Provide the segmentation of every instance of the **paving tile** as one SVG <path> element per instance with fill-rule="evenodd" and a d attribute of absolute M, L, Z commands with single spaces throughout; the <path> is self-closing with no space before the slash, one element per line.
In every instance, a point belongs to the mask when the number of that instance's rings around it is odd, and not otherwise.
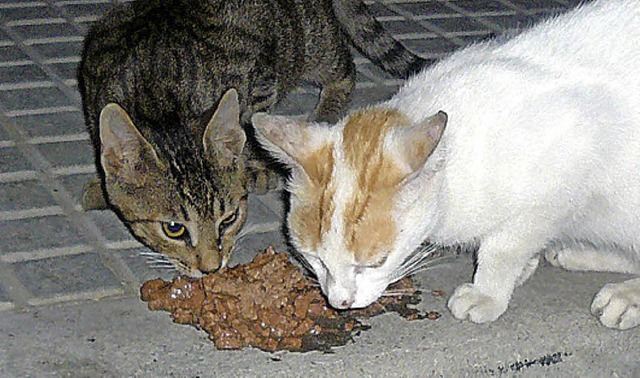
<path fill-rule="evenodd" d="M 97 226 L 102 234 L 107 240 L 109 242 L 114 242 L 134 239 L 127 228 L 120 220 L 112 210 L 103 210 L 101 211 L 90 211 L 86 213 Z"/>
<path fill-rule="evenodd" d="M 71 142 L 49 143 L 38 145 L 39 150 L 55 168 L 76 165 L 94 165 L 93 150 L 89 142 L 90 141 L 75 141 Z"/>
<path fill-rule="evenodd" d="M 496 0 L 456 0 L 455 5 L 461 8 L 470 13 L 484 13 L 507 12 L 511 13 L 515 12 L 514 8 L 508 6 L 504 3 Z"/>
<path fill-rule="evenodd" d="M 290 95 L 279 103 L 273 114 L 301 115 L 304 114 L 310 114 L 313 110 L 318 100 L 318 93 L 296 93 Z"/>
<path fill-rule="evenodd" d="M 11 140 L 11 136 L 10 135 L 2 125 L 1 123 L 0 125 L 0 141 L 7 141 Z M 0 167 L 0 172 L 2 171 Z M 1 156 L 1 151 L 0 154 Z"/>
<path fill-rule="evenodd" d="M 30 180 L 28 181 L 14 182 L 4 183 L 0 183 L 0 211 L 11 211 L 53 206 L 56 206 L 57 204 L 48 191 L 36 180 Z"/>
<path fill-rule="evenodd" d="M 369 85 L 376 85 L 372 78 L 368 75 L 363 73 L 363 70 L 371 71 L 372 68 L 377 69 L 377 66 L 373 65 L 369 60 L 365 60 L 365 62 L 360 64 L 356 72 L 356 85 L 360 85 L 364 84 Z M 388 74 L 384 73 L 386 80 L 390 77 Z"/>
<path fill-rule="evenodd" d="M 21 153 L 17 147 L 6 147 L 4 148 L 0 148 L 0 173 L 15 172 L 25 170 L 29 170 L 33 169 L 32 167 L 24 157 Z"/>
<path fill-rule="evenodd" d="M 73 62 L 55 63 L 50 65 L 53 69 L 58 75 L 62 80 L 77 79 L 77 74 L 78 62 Z"/>
<path fill-rule="evenodd" d="M 86 127 L 84 121 L 84 117 L 79 109 L 74 111 L 67 111 L 50 114 L 42 114 L 19 116 L 12 119 L 15 124 L 30 137 L 56 136 L 60 135 L 81 133 L 86 131 Z"/>
<path fill-rule="evenodd" d="M 53 18 L 58 17 L 58 12 L 42 3 L 34 2 L 23 2 L 20 7 L 3 8 L 0 14 L 0 18 L 4 21 L 9 21 L 31 19 L 36 19 Z M 37 6 L 30 6 L 35 5 Z"/>
<path fill-rule="evenodd" d="M 381 23 L 386 30 L 394 35 L 401 34 L 419 33 L 421 34 L 429 31 L 416 22 L 408 20 L 395 20 L 393 21 L 385 21 Z"/>
<path fill-rule="evenodd" d="M 456 37 L 461 43 L 461 47 L 467 46 L 480 41 L 489 39 L 496 36 L 496 35 L 500 35 L 502 33 L 497 33 L 487 32 L 487 34 L 479 35 L 470 35 L 466 36 L 462 35 L 457 35 Z"/>
<path fill-rule="evenodd" d="M 62 91 L 55 87 L 48 87 L 46 88 L 33 88 L 16 90 L 2 91 L 0 93 L 0 101 L 8 111 L 43 108 L 47 107 L 70 106 L 74 105 L 73 101 L 66 97 Z"/>
<path fill-rule="evenodd" d="M 359 108 L 387 100 L 390 98 L 398 91 L 399 87 L 392 87 L 382 86 L 375 89 L 374 91 L 369 88 L 359 89 L 358 87 L 355 91 L 352 102 L 352 108 Z"/>
<path fill-rule="evenodd" d="M 375 77 L 381 81 L 388 80 L 392 80 L 396 79 L 391 74 L 387 73 L 383 70 L 374 64 L 367 60 L 365 63 L 360 64 L 359 70 L 366 69 L 370 73 L 374 74 Z M 375 83 L 375 81 L 368 78 L 364 77 L 356 82 L 359 84 L 366 83 Z M 357 76 L 359 78 L 361 77 Z"/>
<path fill-rule="evenodd" d="M 59 248 L 83 244 L 83 240 L 69 219 L 61 215 L 6 221 L 0 221 L 0 253 L 23 251 L 28 251 L 52 248 Z"/>
<path fill-rule="evenodd" d="M 407 48 L 413 51 L 419 51 L 424 54 L 436 55 L 440 55 L 452 52 L 459 47 L 454 43 L 446 39 L 442 38 L 431 38 L 429 39 L 414 39 L 404 40 L 403 42 Z"/>
<path fill-rule="evenodd" d="M 566 9 L 570 8 L 582 2 L 581 0 L 573 0 L 565 1 L 569 4 L 562 4 L 561 2 L 553 0 L 519 0 L 516 4 L 519 9 L 525 9 L 530 12 L 543 9 L 547 11 L 553 9 L 559 10 Z"/>
<path fill-rule="evenodd" d="M 397 16 L 397 13 L 396 13 L 388 8 L 384 5 L 380 3 L 376 2 L 375 2 L 368 5 L 368 9 L 371 14 L 375 17 L 382 17 Z"/>
<path fill-rule="evenodd" d="M 34 81 L 46 81 L 50 80 L 46 73 L 41 68 L 36 65 L 30 63 L 28 64 L 4 67 L 0 67 L 0 85 L 5 84 L 24 83 Z"/>
<path fill-rule="evenodd" d="M 65 188 L 70 195 L 74 203 L 75 204 L 79 204 L 82 197 L 83 189 L 84 185 L 89 181 L 97 176 L 93 172 L 88 174 L 76 174 L 70 175 L 58 176 L 58 180 L 62 183 Z"/>
<path fill-rule="evenodd" d="M 51 38 L 75 36 L 79 34 L 78 30 L 72 25 L 66 22 L 60 23 L 48 23 L 18 26 L 14 26 L 13 30 L 18 33 L 25 39 L 34 39 Z"/>
<path fill-rule="evenodd" d="M 104 14 L 108 10 L 114 7 L 114 3 L 98 3 L 87 2 L 83 3 L 79 3 L 65 4 L 62 8 L 65 12 L 65 13 L 71 17 L 82 17 L 99 16 Z"/>
<path fill-rule="evenodd" d="M 446 15 L 456 14 L 457 12 L 448 7 L 444 3 L 433 1 L 428 2 L 402 3 L 395 5 L 403 11 L 419 17 L 436 17 Z M 458 4 L 455 1 L 454 4 Z"/>
<path fill-rule="evenodd" d="M 59 295 L 70 294 L 78 292 L 86 292 L 104 288 L 119 288 L 123 286 L 112 272 L 102 264 L 100 257 L 96 254 L 86 253 L 77 255 L 62 256 L 37 260 L 15 263 L 13 269 L 16 275 L 27 289 L 36 296 L 42 298 L 47 298 Z"/>
<path fill-rule="evenodd" d="M 248 203 L 248 207 L 247 224 L 261 224 L 273 222 L 279 220 L 279 217 L 259 200 L 256 196 L 249 196 Z"/>
<path fill-rule="evenodd" d="M 12 43 L 10 44 L 14 43 L 11 41 L 11 39 L 7 33 L 2 30 L 0 30 L 0 41 L 5 42 Z M 4 44 L 6 43 L 2 43 Z"/>
<path fill-rule="evenodd" d="M 13 118 L 13 122 L 30 137 L 40 137 L 66 135 L 82 133 L 86 131 L 84 121 L 84 117 L 79 109 L 74 111 L 66 111 L 50 114 L 39 114 L 19 116 Z"/>
<path fill-rule="evenodd" d="M 82 47 L 82 43 L 79 41 L 70 41 L 68 42 L 60 42 L 50 43 L 36 44 L 30 45 L 37 51 L 42 55 L 44 59 L 66 58 L 69 57 L 78 57 L 81 55 Z"/>
<path fill-rule="evenodd" d="M 462 30 L 466 33 L 487 30 L 487 26 L 480 23 L 471 18 L 467 17 L 457 17 L 449 17 L 437 18 L 429 19 L 428 22 L 433 25 L 446 32 L 457 33 Z"/>
<path fill-rule="evenodd" d="M 279 218 L 283 218 L 285 209 L 285 200 L 287 195 L 283 190 L 272 191 L 260 196 L 254 197 L 259 201 L 271 211 L 279 216 Z"/>
<path fill-rule="evenodd" d="M 230 261 L 229 266 L 233 266 L 251 261 L 257 253 L 263 251 L 269 246 L 273 246 L 276 251 L 281 252 L 287 252 L 287 248 L 284 236 L 280 231 L 274 231 L 272 232 L 256 234 L 246 236 L 237 243 L 236 250 Z"/>
<path fill-rule="evenodd" d="M 5 303 L 10 302 L 10 298 L 8 294 L 2 285 L 1 283 L 0 285 L 0 303 Z"/>
<path fill-rule="evenodd" d="M 523 15 L 519 14 L 513 15 L 489 16 L 483 16 L 482 19 L 486 22 L 497 26 L 503 30 L 515 30 L 524 28 L 530 26 L 534 24 L 538 18 L 534 16 Z"/>
<path fill-rule="evenodd" d="M 0 62 L 4 63 L 9 62 L 21 61 L 28 60 L 28 56 L 24 54 L 21 50 L 14 46 L 0 46 Z"/>

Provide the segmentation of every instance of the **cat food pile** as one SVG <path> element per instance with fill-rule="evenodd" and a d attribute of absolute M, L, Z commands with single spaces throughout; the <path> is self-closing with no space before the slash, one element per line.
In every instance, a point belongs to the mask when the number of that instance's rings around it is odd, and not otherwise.
<path fill-rule="evenodd" d="M 174 322 L 191 324 L 208 332 L 217 349 L 240 349 L 246 346 L 252 346 L 268 351 L 284 350 L 295 351 L 328 350 L 334 346 L 344 345 L 362 330 L 369 328 L 356 319 L 373 316 L 385 312 L 394 311 L 409 319 L 429 318 L 406 305 L 419 303 L 420 298 L 410 279 L 404 280 L 393 289 L 409 293 L 403 296 L 385 297 L 375 304 L 365 309 L 345 311 L 337 311 L 329 307 L 319 288 L 313 285 L 286 256 L 270 248 L 260 254 L 251 262 L 197 279 L 177 277 L 170 283 L 159 279 L 148 281 L 141 287 L 141 296 L 151 310 L 165 310 L 171 312 Z"/>

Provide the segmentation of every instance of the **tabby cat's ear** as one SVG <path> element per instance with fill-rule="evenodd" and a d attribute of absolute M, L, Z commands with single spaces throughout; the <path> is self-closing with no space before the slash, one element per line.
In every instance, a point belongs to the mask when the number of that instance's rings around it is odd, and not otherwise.
<path fill-rule="evenodd" d="M 125 110 L 115 103 L 110 103 L 104 107 L 100 114 L 99 124 L 101 145 L 101 163 L 107 179 L 107 189 L 114 180 L 122 184 L 142 186 L 147 178 L 152 174 L 162 174 L 166 168 L 157 156 L 152 146 L 140 133 L 133 123 Z"/>
<path fill-rule="evenodd" d="M 393 143 L 401 161 L 405 164 L 410 174 L 421 169 L 440 141 L 447 123 L 447 114 L 440 110 L 438 113 L 412 126 L 408 127 L 398 128 L 393 135 Z"/>
<path fill-rule="evenodd" d="M 240 111 L 237 91 L 231 87 L 223 96 L 214 114 L 206 127 L 203 137 L 204 150 L 207 155 L 217 155 L 230 163 L 241 154 L 246 142 L 246 136 L 240 124 Z M 222 162 L 216 161 L 217 165 Z"/>
<path fill-rule="evenodd" d="M 300 166 L 300 164 L 304 158 L 327 143 L 329 133 L 329 129 L 325 125 L 305 122 L 302 117 L 281 116 L 269 115 L 265 113 L 256 113 L 252 118 L 252 123 L 256 131 L 256 136 L 261 145 L 276 159 L 292 167 Z"/>

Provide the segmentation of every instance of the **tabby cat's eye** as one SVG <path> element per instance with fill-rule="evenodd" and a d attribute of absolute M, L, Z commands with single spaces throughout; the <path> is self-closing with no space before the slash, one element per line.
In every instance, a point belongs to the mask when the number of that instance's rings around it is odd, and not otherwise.
<path fill-rule="evenodd" d="M 235 222 L 238 216 L 239 209 L 235 209 L 237 210 L 226 218 L 221 221 L 220 226 L 221 229 L 225 229 L 227 228 Z"/>
<path fill-rule="evenodd" d="M 167 236 L 171 238 L 176 239 L 180 238 L 184 236 L 186 232 L 186 228 L 185 226 L 181 224 L 176 222 L 171 221 L 169 222 L 162 222 L 163 230 Z"/>

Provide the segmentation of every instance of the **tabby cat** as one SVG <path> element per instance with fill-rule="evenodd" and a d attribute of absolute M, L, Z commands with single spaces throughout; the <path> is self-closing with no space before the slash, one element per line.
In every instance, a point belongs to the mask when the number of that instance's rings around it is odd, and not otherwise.
<path fill-rule="evenodd" d="M 248 192 L 265 190 L 273 185 L 274 177 L 255 156 L 251 133 L 245 133 L 244 127 L 254 112 L 268 111 L 294 87 L 305 81 L 321 87 L 319 100 L 309 120 L 335 122 L 348 105 L 355 79 L 355 68 L 347 40 L 351 41 L 364 55 L 393 75 L 405 77 L 425 63 L 384 32 L 360 1 L 331 0 L 143 0 L 117 7 L 92 26 L 86 38 L 79 70 L 79 86 L 82 96 L 84 113 L 96 155 L 96 165 L 101 178 L 86 185 L 82 201 L 85 209 L 113 209 L 136 238 L 154 250 L 165 255 L 180 271 L 194 276 L 217 270 L 228 262 L 247 215 Z"/>

